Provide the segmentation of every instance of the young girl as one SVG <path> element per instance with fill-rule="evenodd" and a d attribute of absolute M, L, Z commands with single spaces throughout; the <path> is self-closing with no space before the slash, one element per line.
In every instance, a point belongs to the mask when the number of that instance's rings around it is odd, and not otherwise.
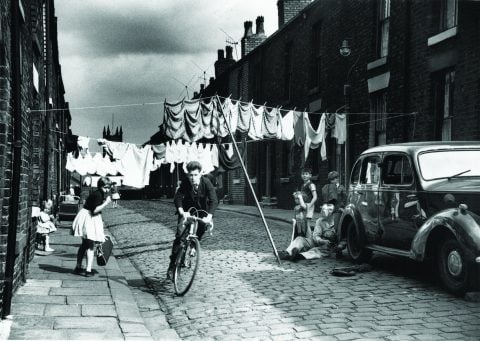
<path fill-rule="evenodd" d="M 44 242 L 44 251 L 51 252 L 55 251 L 50 246 L 50 234 L 56 231 L 55 221 L 54 217 L 51 213 L 52 202 L 50 200 L 44 203 L 44 210 L 40 213 L 38 217 L 37 228 L 37 233 L 41 235 Z"/>
<path fill-rule="evenodd" d="M 93 276 L 92 268 L 94 257 L 94 247 L 96 242 L 102 243 L 105 241 L 104 226 L 101 214 L 102 210 L 111 202 L 111 198 L 108 194 L 111 187 L 111 180 L 107 177 L 101 177 L 98 181 L 97 190 L 91 193 L 87 198 L 83 207 L 76 216 L 72 226 L 74 235 L 82 238 L 82 243 L 79 248 L 77 255 L 77 264 L 73 272 L 79 274 L 83 273 L 82 263 L 85 253 L 87 257 L 87 265 L 85 271 L 85 277 Z"/>
<path fill-rule="evenodd" d="M 292 240 L 296 238 L 297 236 L 306 237 L 310 234 L 307 217 L 307 206 L 304 200 L 305 195 L 302 192 L 298 191 L 293 194 L 295 202 L 294 213 L 294 220 L 293 218 L 294 229 L 293 233 Z"/>

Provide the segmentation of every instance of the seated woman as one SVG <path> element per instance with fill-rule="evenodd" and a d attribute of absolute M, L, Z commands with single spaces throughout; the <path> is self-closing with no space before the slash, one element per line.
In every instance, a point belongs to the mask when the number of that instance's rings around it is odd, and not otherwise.
<path fill-rule="evenodd" d="M 51 212 L 53 204 L 51 200 L 49 200 L 44 203 L 44 207 L 43 211 L 39 214 L 37 222 L 37 233 L 40 237 L 40 241 L 44 243 L 43 247 L 44 251 L 51 252 L 55 250 L 50 247 L 50 233 L 57 231 L 55 224 L 55 219 Z"/>

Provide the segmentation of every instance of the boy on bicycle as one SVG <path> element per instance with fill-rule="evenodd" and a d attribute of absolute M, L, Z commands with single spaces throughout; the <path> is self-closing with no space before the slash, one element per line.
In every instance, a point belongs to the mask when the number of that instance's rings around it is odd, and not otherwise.
<path fill-rule="evenodd" d="M 199 241 L 207 229 L 213 225 L 212 222 L 213 215 L 218 205 L 218 201 L 215 189 L 210 180 L 201 174 L 202 166 L 198 161 L 192 161 L 187 164 L 187 177 L 188 181 L 182 181 L 174 196 L 174 203 L 177 211 L 178 217 L 176 236 L 172 246 L 172 253 L 170 257 L 170 264 L 167 271 L 167 277 L 171 279 L 176 254 L 181 242 L 181 238 L 184 233 L 188 233 L 188 230 L 183 222 L 190 216 L 188 210 L 193 207 L 207 212 L 208 214 L 199 215 L 203 221 L 199 221 L 197 233 Z"/>

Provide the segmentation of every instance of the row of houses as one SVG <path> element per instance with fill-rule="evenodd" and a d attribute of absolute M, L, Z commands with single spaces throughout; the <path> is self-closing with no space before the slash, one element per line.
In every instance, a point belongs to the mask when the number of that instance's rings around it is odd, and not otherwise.
<path fill-rule="evenodd" d="M 52 199 L 54 203 L 60 192 L 66 188 L 69 181 L 65 168 L 67 135 L 71 122 L 71 116 L 64 96 L 65 92 L 58 52 L 57 27 L 53 0 L 0 0 L 0 180 L 0 205 L 2 213 L 0 217 L 0 311 L 2 318 L 10 313 L 12 295 L 25 278 L 29 262 L 33 259 L 35 248 L 35 226 L 32 220 L 32 206 L 41 206 L 42 201 Z"/>
<path fill-rule="evenodd" d="M 368 147 L 389 143 L 438 140 L 480 140 L 480 44 L 480 1 L 437 0 L 425 1 L 401 0 L 278 0 L 278 30 L 268 37 L 264 33 L 264 21 L 272 18 L 256 17 L 254 33 L 252 21 L 244 22 L 244 34 L 241 40 L 241 59 L 233 60 L 232 45 L 218 51 L 218 58 L 215 64 L 215 76 L 195 94 L 196 99 L 217 95 L 287 109 L 307 110 L 314 129 L 319 124 L 320 114 L 326 112 L 347 113 L 347 142 L 339 146 L 334 138 L 327 138 L 327 160 L 321 160 L 318 150 L 312 150 L 306 160 L 302 155 L 303 148 L 286 141 L 265 141 L 249 143 L 245 159 L 249 177 L 253 184 L 257 195 L 264 205 L 276 205 L 283 208 L 293 208 L 291 194 L 298 185 L 300 168 L 312 167 L 317 187 L 325 184 L 329 170 L 338 170 L 343 183 L 347 180 L 354 159 Z M 218 178 L 220 195 L 232 203 L 253 204 L 242 170 L 236 170 Z M 167 172 L 160 172 L 154 181 L 166 191 L 176 178 Z"/>

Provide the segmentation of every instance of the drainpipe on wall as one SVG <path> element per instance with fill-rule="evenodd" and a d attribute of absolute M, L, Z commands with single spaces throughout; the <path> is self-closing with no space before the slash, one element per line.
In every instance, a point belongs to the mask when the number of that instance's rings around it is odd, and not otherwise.
<path fill-rule="evenodd" d="M 45 52 L 45 94 L 44 98 L 46 111 L 45 120 L 46 127 L 45 132 L 44 164 L 44 173 L 43 196 L 43 200 L 49 200 L 49 185 L 48 187 L 49 180 L 49 161 L 50 141 L 49 137 L 50 131 L 50 105 L 49 72 L 49 53 L 50 25 L 50 0 L 45 1 L 45 23 L 46 21 L 45 30 L 46 30 L 45 34 L 46 40 L 44 43 L 46 47 Z"/>
<path fill-rule="evenodd" d="M 12 169 L 11 198 L 9 209 L 9 223 L 8 230 L 5 275 L 5 281 L 2 313 L 4 317 L 10 314 L 13 291 L 13 287 L 15 260 L 16 237 L 18 221 L 21 172 L 22 142 L 22 123 L 21 100 L 20 47 L 19 16 L 19 8 L 18 1 L 11 1 L 11 14 L 12 22 L 11 43 L 12 59 L 11 57 L 12 73 L 12 80 L 13 116 L 13 150 Z"/>

